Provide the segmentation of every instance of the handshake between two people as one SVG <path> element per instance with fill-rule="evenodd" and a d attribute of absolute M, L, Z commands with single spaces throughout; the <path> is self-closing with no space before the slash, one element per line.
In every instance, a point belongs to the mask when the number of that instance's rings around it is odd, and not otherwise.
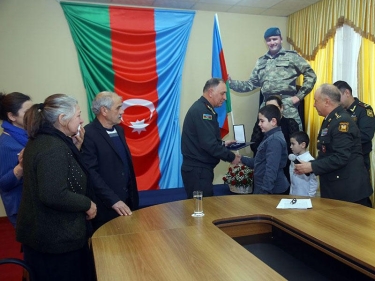
<path fill-rule="evenodd" d="M 240 163 L 241 163 L 241 155 L 237 152 L 235 153 L 233 154 L 235 154 L 235 158 L 231 163 L 232 165 L 236 165 Z"/>
<path fill-rule="evenodd" d="M 311 162 L 306 162 L 299 159 L 298 158 L 296 155 L 292 154 L 290 154 L 288 158 L 293 162 L 294 162 L 294 171 L 295 173 L 300 175 L 304 174 L 307 176 L 309 176 L 313 171 Z M 234 159 L 231 163 L 233 165 L 242 164 L 241 159 L 241 155 L 240 155 L 237 150 L 234 154 L 235 154 L 235 158 Z"/>
<path fill-rule="evenodd" d="M 238 152 L 237 150 L 235 153 L 234 151 L 235 156 L 234 160 L 230 163 L 233 165 L 236 165 L 240 163 L 241 163 L 241 156 Z M 232 144 L 236 143 L 236 140 L 225 140 L 227 141 L 223 141 L 223 143 L 225 146 L 226 147 L 230 146 Z"/>

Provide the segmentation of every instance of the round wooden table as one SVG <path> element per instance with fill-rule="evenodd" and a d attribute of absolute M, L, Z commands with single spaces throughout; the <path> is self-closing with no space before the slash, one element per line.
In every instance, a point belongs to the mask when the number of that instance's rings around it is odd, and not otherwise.
<path fill-rule="evenodd" d="M 286 232 L 355 269 L 375 279 L 375 210 L 358 205 L 341 201 L 317 198 L 311 198 L 313 208 L 305 210 L 287 209 L 275 209 L 281 198 L 292 198 L 288 196 L 266 195 L 232 195 L 203 198 L 204 217 L 198 218 L 192 217 L 193 207 L 192 199 L 179 201 L 153 206 L 136 211 L 130 216 L 119 217 L 104 225 L 93 234 L 92 244 L 98 281 L 111 280 L 230 280 L 285 280 L 284 278 L 236 242 L 233 238 L 271 232 L 274 226 Z"/>

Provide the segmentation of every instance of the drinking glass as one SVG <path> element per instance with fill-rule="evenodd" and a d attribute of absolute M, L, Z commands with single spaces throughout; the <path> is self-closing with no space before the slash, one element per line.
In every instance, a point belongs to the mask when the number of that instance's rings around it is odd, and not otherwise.
<path fill-rule="evenodd" d="M 193 191 L 193 195 L 194 209 L 194 213 L 191 215 L 194 217 L 200 217 L 204 216 L 203 209 L 203 192 L 201 191 Z"/>

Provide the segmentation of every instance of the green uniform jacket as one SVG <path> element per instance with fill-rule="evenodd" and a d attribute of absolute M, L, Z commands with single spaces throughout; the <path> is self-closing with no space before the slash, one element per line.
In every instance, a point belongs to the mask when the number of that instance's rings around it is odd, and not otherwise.
<path fill-rule="evenodd" d="M 320 177 L 320 183 L 321 197 L 346 201 L 351 202 L 355 202 L 370 196 L 373 193 L 368 173 L 365 168 L 362 153 L 360 132 L 355 123 L 345 109 L 338 105 L 324 120 L 318 135 L 318 142 L 317 147 L 319 151 L 318 156 L 316 160 L 311 161 L 313 172 Z"/>
<path fill-rule="evenodd" d="M 350 115 L 357 125 L 360 130 L 361 135 L 362 149 L 364 154 L 369 154 L 372 150 L 372 140 L 374 135 L 375 129 L 375 121 L 374 114 L 373 110 L 371 106 L 362 102 L 355 98 L 355 100 L 347 110 Z"/>
<path fill-rule="evenodd" d="M 221 160 L 231 162 L 235 159 L 235 154 L 223 145 L 220 135 L 220 129 L 217 119 L 217 115 L 210 103 L 203 96 L 195 102 L 188 111 L 184 120 L 181 142 L 181 146 L 183 157 L 183 165 L 213 169 Z"/>

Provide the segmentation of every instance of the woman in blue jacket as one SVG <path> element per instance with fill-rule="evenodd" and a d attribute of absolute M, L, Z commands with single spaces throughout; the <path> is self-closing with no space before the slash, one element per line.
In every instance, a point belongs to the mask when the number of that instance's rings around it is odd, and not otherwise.
<path fill-rule="evenodd" d="M 12 92 L 14 93 L 6 94 L 0 93 L 0 119 L 3 121 L 1 127 L 3 128 L 3 132 L 0 136 L 0 192 L 7 216 L 14 228 L 16 225 L 17 214 L 21 197 L 23 182 L 23 170 L 22 161 L 23 150 L 28 140 L 27 134 L 23 125 L 23 118 L 26 111 L 32 106 L 32 102 L 29 96 L 18 92 Z"/>

